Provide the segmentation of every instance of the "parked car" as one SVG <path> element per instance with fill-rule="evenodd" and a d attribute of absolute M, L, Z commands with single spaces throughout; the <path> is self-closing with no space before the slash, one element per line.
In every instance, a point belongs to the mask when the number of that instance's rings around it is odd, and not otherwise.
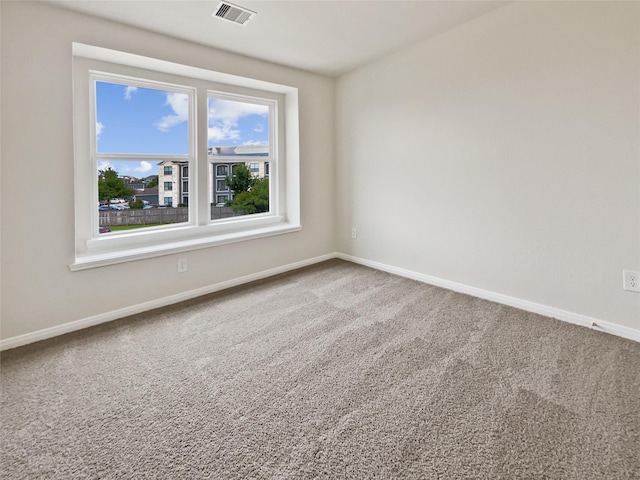
<path fill-rule="evenodd" d="M 107 206 L 106 204 L 104 205 L 99 205 L 99 211 L 108 211 L 110 209 L 108 204 Z"/>
<path fill-rule="evenodd" d="M 111 204 L 110 207 L 111 210 L 126 210 L 130 208 L 128 204 Z"/>
<path fill-rule="evenodd" d="M 99 228 L 99 232 L 100 234 L 107 233 L 111 232 L 110 228 L 107 226 L 100 226 Z"/>

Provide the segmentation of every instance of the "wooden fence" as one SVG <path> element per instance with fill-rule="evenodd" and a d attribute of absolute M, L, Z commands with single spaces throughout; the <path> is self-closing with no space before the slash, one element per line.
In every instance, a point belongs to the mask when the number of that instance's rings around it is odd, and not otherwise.
<path fill-rule="evenodd" d="M 165 208 L 135 209 L 99 211 L 99 226 L 107 226 L 151 225 L 188 222 L 188 207 Z M 243 215 L 245 213 L 238 212 L 234 212 L 231 207 L 219 207 L 211 206 L 211 219 L 213 220 Z"/>

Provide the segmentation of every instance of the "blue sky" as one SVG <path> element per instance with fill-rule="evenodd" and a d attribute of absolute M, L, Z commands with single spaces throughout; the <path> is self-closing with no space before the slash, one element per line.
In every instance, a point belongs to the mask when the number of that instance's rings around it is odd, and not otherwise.
<path fill-rule="evenodd" d="M 99 153 L 184 154 L 188 153 L 188 95 L 152 89 L 134 87 L 101 81 L 96 83 L 97 147 Z M 263 145 L 268 144 L 268 107 L 244 102 L 209 98 L 208 146 Z M 98 170 L 112 166 L 119 174 L 143 177 L 158 173 L 157 161 L 128 161 L 110 160 L 98 162 Z"/>

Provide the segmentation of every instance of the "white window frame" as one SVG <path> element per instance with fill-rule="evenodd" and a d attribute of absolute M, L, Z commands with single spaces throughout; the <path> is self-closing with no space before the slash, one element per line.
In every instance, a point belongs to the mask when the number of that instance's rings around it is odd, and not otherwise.
<path fill-rule="evenodd" d="M 74 271 L 120 263 L 292 232 L 301 230 L 300 210 L 298 115 L 298 92 L 295 88 L 123 52 L 77 43 L 73 43 L 75 207 L 75 258 L 69 269 Z M 142 80 L 141 87 L 156 83 L 161 90 L 168 86 L 193 92 L 193 138 L 190 143 L 194 150 L 186 156 L 150 155 L 155 159 L 165 160 L 169 158 L 188 162 L 190 183 L 189 222 L 167 226 L 138 229 L 124 233 L 98 234 L 97 183 L 97 161 L 95 157 L 95 117 L 91 75 Z M 244 101 L 248 99 L 270 103 L 270 131 L 274 132 L 270 142 L 270 212 L 211 221 L 210 194 L 216 177 L 210 174 L 212 161 L 208 156 L 207 127 L 207 100 L 211 92 Z M 127 155 L 128 159 L 137 160 L 137 155 Z M 232 161 L 244 161 L 243 157 L 234 157 Z M 217 156 L 216 163 L 224 159 Z"/>
<path fill-rule="evenodd" d="M 237 94 L 219 90 L 209 90 L 207 93 L 207 103 L 209 98 L 257 104 L 268 107 L 269 141 L 268 155 L 260 157 L 260 160 L 278 163 L 278 101 L 274 99 Z M 248 164 L 255 162 L 256 157 L 251 155 L 210 155 L 208 160 L 212 166 L 219 163 L 228 164 L 228 175 L 234 176 L 234 168 L 241 164 L 245 165 L 250 168 Z M 251 217 L 266 217 L 272 215 L 274 211 L 277 211 L 277 206 L 279 199 L 277 194 L 278 190 L 278 177 L 272 179 L 268 177 L 269 183 L 269 204 L 270 210 L 268 213 L 256 214 L 252 214 Z M 215 223 L 228 223 L 229 219 L 214 220 Z M 221 178 L 216 172 L 215 178 L 212 175 L 212 189 L 213 187 L 213 182 Z M 219 191 L 215 183 L 216 191 Z"/>

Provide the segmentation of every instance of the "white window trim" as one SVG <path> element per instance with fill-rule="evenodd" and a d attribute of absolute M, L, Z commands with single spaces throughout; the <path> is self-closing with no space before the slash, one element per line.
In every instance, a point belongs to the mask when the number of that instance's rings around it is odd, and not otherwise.
<path fill-rule="evenodd" d="M 300 217 L 298 114 L 298 92 L 295 88 L 141 56 L 78 43 L 74 43 L 74 137 L 76 238 L 74 262 L 69 266 L 72 271 L 76 271 L 253 239 L 293 232 L 301 230 Z M 270 142 L 270 156 L 271 200 L 269 213 L 211 221 L 209 216 L 210 206 L 209 192 L 216 178 L 208 173 L 212 162 L 208 157 L 206 136 L 207 114 L 206 104 L 208 95 L 194 94 L 197 105 L 197 150 L 189 171 L 191 196 L 189 222 L 167 227 L 151 227 L 120 235 L 97 236 L 96 213 L 90 207 L 97 205 L 95 192 L 96 164 L 89 156 L 95 125 L 91 125 L 89 85 L 87 74 L 89 70 L 112 71 L 116 74 L 158 81 L 180 85 L 197 86 L 198 92 L 224 91 L 224 95 L 241 95 L 278 100 L 273 125 L 283 127 Z M 187 83 L 173 80 L 186 77 Z M 245 157 L 238 156 L 232 160 L 243 161 Z M 186 156 L 175 156 L 182 160 Z M 216 161 L 224 160 L 217 156 Z"/>

